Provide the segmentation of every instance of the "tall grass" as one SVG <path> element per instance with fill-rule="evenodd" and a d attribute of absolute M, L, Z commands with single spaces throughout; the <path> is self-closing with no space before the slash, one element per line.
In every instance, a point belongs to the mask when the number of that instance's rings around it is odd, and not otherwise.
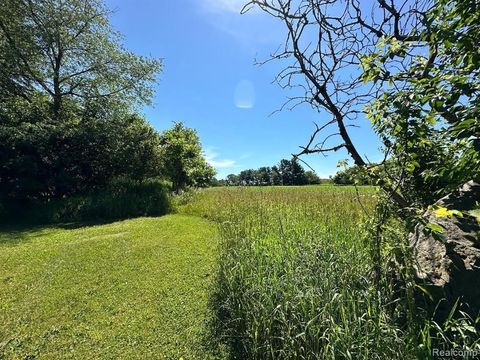
<path fill-rule="evenodd" d="M 312 187 L 244 188 L 227 188 L 211 189 L 198 193 L 188 204 L 180 206 L 179 211 L 209 218 L 219 222 L 222 236 L 220 260 L 214 304 L 217 312 L 219 336 L 230 345 L 236 358 L 261 359 L 402 359 L 414 357 L 414 351 L 405 333 L 393 320 L 385 305 L 384 296 L 373 286 L 370 248 L 363 225 L 367 216 L 371 216 L 375 205 L 375 189 L 363 188 L 358 196 L 354 187 L 316 186 Z"/>
<path fill-rule="evenodd" d="M 169 191 L 168 186 L 164 181 L 156 179 L 138 181 L 126 178 L 119 178 L 110 183 L 106 187 L 85 196 L 77 196 L 49 204 L 47 204 L 47 209 L 50 211 L 52 222 L 78 221 L 107 220 L 122 219 L 143 216 L 158 216 L 167 214 L 170 209 Z"/>

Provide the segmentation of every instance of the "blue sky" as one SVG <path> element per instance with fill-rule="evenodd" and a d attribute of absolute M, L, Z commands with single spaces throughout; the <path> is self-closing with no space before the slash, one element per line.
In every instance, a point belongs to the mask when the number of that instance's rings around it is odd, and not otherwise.
<path fill-rule="evenodd" d="M 248 168 L 273 165 L 283 158 L 288 158 L 299 150 L 299 146 L 305 144 L 314 128 L 313 121 L 320 123 L 329 119 L 327 114 L 318 113 L 306 105 L 272 115 L 285 101 L 288 93 L 272 82 L 282 65 L 273 63 L 262 66 L 254 65 L 255 58 L 263 60 L 281 44 L 284 37 L 284 30 L 276 20 L 256 10 L 243 15 L 239 13 L 244 0 L 106 0 L 107 6 L 115 11 L 111 18 L 114 28 L 124 34 L 126 48 L 139 54 L 163 58 L 164 68 L 159 77 L 153 107 L 144 107 L 143 112 L 154 127 L 160 130 L 171 127 L 173 121 L 181 121 L 198 131 L 208 160 L 217 170 L 219 179 Z M 373 161 L 379 159 L 379 143 L 367 120 L 360 120 L 352 136 L 360 151 Z M 348 158 L 346 152 L 338 152 L 325 157 L 321 155 L 312 155 L 303 158 L 322 178 L 336 173 L 338 160 Z"/>

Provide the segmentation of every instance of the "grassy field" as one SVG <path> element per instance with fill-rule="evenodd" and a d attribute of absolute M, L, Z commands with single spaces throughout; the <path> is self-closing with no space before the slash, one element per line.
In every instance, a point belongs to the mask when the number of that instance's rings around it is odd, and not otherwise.
<path fill-rule="evenodd" d="M 207 305 L 215 260 L 215 227 L 208 221 L 195 217 L 170 215 L 160 218 L 142 218 L 98 226 L 71 228 L 49 227 L 18 231 L 5 231 L 0 234 L 0 359 L 176 359 L 209 358 L 208 350 L 203 347 L 205 327 L 210 315 Z"/>
<path fill-rule="evenodd" d="M 310 186 L 306 187 L 226 188 L 209 189 L 196 194 L 189 202 L 180 207 L 180 212 L 209 219 L 219 224 L 221 236 L 219 267 L 214 294 L 218 323 L 218 336 L 230 346 L 233 355 L 241 359 L 403 359 L 415 357 L 408 330 L 397 326 L 393 312 L 384 305 L 389 300 L 374 287 L 371 248 L 365 221 L 372 216 L 376 201 L 375 188 L 363 187 L 357 191 L 354 187 Z"/>
<path fill-rule="evenodd" d="M 295 187 L 213 188 L 183 195 L 175 200 L 176 214 L 157 218 L 142 218 L 95 226 L 69 226 L 3 231 L 0 235 L 0 359 L 91 359 L 141 358 L 190 359 L 397 359 L 426 358 L 433 343 L 430 330 L 416 327 L 415 319 L 408 319 L 394 296 L 385 276 L 376 285 L 370 220 L 377 201 L 376 190 L 372 187 L 305 186 Z M 397 252 L 385 242 L 383 247 L 383 265 Z M 459 336 L 467 336 L 463 328 L 459 328 Z"/>

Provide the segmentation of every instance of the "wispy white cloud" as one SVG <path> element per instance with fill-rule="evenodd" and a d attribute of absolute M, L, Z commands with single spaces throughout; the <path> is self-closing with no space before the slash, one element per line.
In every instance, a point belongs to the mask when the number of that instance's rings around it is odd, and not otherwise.
<path fill-rule="evenodd" d="M 219 160 L 211 159 L 209 162 L 213 167 L 218 168 L 232 168 L 236 167 L 236 162 L 233 160 Z"/>
<path fill-rule="evenodd" d="M 198 8 L 203 17 L 211 26 L 235 39 L 239 44 L 255 53 L 258 49 L 256 45 L 261 44 L 278 44 L 282 42 L 284 36 L 279 24 L 267 15 L 256 6 L 250 6 L 248 12 L 243 15 L 240 14 L 245 5 L 248 4 L 249 0 L 192 0 L 198 4 Z"/>
<path fill-rule="evenodd" d="M 204 152 L 204 155 L 206 160 L 209 164 L 215 168 L 220 169 L 233 168 L 237 166 L 236 162 L 234 160 L 226 159 L 219 159 L 219 154 L 216 152 L 214 147 L 207 147 Z"/>

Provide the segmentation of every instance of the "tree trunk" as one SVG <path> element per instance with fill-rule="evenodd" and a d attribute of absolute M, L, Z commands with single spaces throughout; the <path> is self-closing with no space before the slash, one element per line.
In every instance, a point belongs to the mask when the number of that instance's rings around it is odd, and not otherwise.
<path fill-rule="evenodd" d="M 410 243 L 413 250 L 415 279 L 419 285 L 429 292 L 430 297 L 416 296 L 419 305 L 429 311 L 439 321 L 444 321 L 448 315 L 450 310 L 458 299 L 463 304 L 461 308 L 475 318 L 480 310 L 480 226 L 479 219 L 467 213 L 472 210 L 480 203 L 480 184 L 470 181 L 459 189 L 436 202 L 434 206 L 460 211 L 462 215 L 439 216 L 434 210 L 425 212 L 424 216 L 428 222 L 439 225 L 444 229 L 439 238 L 431 235 L 423 225 L 418 225 L 415 230 L 410 236 Z"/>

